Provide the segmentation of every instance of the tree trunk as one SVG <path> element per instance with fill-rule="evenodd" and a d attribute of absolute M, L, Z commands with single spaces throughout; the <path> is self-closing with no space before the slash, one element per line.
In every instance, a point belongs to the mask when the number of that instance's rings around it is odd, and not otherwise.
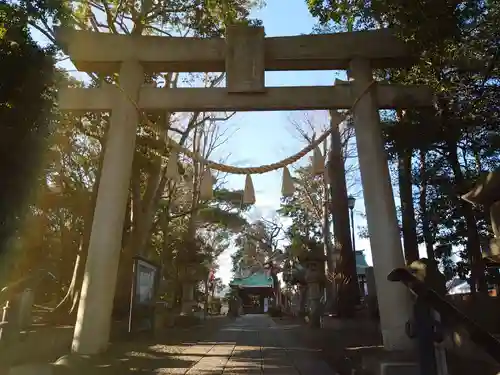
<path fill-rule="evenodd" d="M 55 323 L 72 323 L 72 319 L 76 318 L 76 309 L 80 293 L 81 285 L 83 281 L 84 271 L 83 273 L 86 258 L 86 254 L 83 250 L 83 245 L 81 243 L 74 263 L 71 281 L 67 291 L 64 297 L 54 309 L 52 312 L 53 316 L 51 320 Z"/>
<path fill-rule="evenodd" d="M 147 246 L 155 216 L 157 204 L 164 189 L 167 180 L 164 176 L 164 169 L 162 166 L 161 157 L 156 157 L 149 175 L 146 191 L 141 197 L 140 189 L 141 171 L 136 166 L 131 181 L 131 203 L 129 200 L 129 205 L 132 212 L 132 221 L 129 214 L 124 223 L 124 230 L 126 233 L 123 238 L 118 271 L 117 286 L 116 284 L 113 313 L 117 319 L 122 319 L 128 315 L 130 300 L 130 291 L 132 287 L 133 279 L 133 268 L 134 256 L 139 255 L 148 257 L 147 250 Z M 136 158 L 141 156 L 136 154 Z"/>
<path fill-rule="evenodd" d="M 426 247 L 427 257 L 429 260 L 436 261 L 435 257 L 434 248 L 434 242 L 433 235 L 430 228 L 430 217 L 429 212 L 427 208 L 427 190 L 428 182 L 426 168 L 426 150 L 421 150 L 419 154 L 420 164 L 420 178 L 419 201 L 419 205 L 421 213 L 422 227 L 422 232 Z"/>
<path fill-rule="evenodd" d="M 327 258 L 327 264 L 328 274 L 331 276 L 334 272 L 334 253 L 333 255 L 334 250 L 332 241 L 331 236 L 330 223 L 329 216 L 329 212 L 328 208 L 330 203 L 328 199 L 325 199 L 325 205 L 323 211 L 323 232 L 324 248 Z M 329 193 L 327 187 L 325 190 L 325 198 L 327 197 Z"/>
<path fill-rule="evenodd" d="M 204 298 L 204 317 L 205 319 L 208 315 L 209 311 L 210 293 L 208 279 L 208 275 L 204 282 L 205 295 Z M 213 300 L 213 293 L 212 295 L 212 302 Z"/>
<path fill-rule="evenodd" d="M 474 213 L 473 206 L 461 199 L 457 199 L 456 203 L 460 211 L 465 218 L 467 238 L 467 254 L 471 269 L 471 293 L 474 294 L 476 290 L 482 293 L 487 293 L 488 291 L 485 274 L 484 264 L 481 251 L 480 237 L 478 231 L 476 219 Z M 454 174 L 456 184 L 460 194 L 465 193 L 468 189 L 466 182 L 459 163 L 456 143 L 448 145 L 448 154 L 449 162 Z"/>
<path fill-rule="evenodd" d="M 326 302 L 326 311 L 332 311 L 334 307 L 335 296 L 334 279 L 335 270 L 334 261 L 334 249 L 332 241 L 331 230 L 330 213 L 329 209 L 330 205 L 329 192 L 327 183 L 324 179 L 323 190 L 323 198 L 324 202 L 322 216 L 323 214 L 323 226 L 322 230 L 323 236 L 324 248 L 326 256 L 327 270 L 326 293 L 327 297 Z M 326 146 L 324 151 L 325 155 L 327 151 Z"/>
<path fill-rule="evenodd" d="M 329 215 L 329 201 L 328 197 L 329 195 L 328 188 L 329 187 L 325 186 L 325 199 L 323 211 L 323 231 L 324 251 L 325 249 L 327 267 L 326 276 L 327 278 L 325 288 L 326 286 L 326 303 L 325 310 L 331 312 L 336 308 L 335 303 L 336 295 L 335 291 L 334 278 L 335 273 L 334 248 L 332 241 L 331 235 Z"/>
<path fill-rule="evenodd" d="M 75 262 L 73 279 L 72 280 L 73 291 L 70 295 L 71 301 L 71 306 L 69 310 L 69 315 L 73 321 L 76 317 L 81 291 L 84 275 L 85 265 L 87 257 L 87 252 L 82 250 L 81 254 L 77 255 Z"/>
<path fill-rule="evenodd" d="M 411 164 L 412 158 L 412 151 L 408 150 L 404 150 L 399 153 L 398 162 L 398 173 L 400 196 L 402 220 L 403 239 L 405 259 L 408 264 L 419 259 L 418 243 L 417 236 L 415 213 L 413 203 L 412 178 Z"/>
<path fill-rule="evenodd" d="M 133 219 L 127 235 L 122 242 L 122 250 L 120 258 L 113 310 L 116 317 L 124 317 L 128 312 L 130 301 L 130 293 L 132 282 L 133 256 L 138 255 L 147 257 L 147 247 L 159 202 L 167 184 L 168 180 L 165 175 L 167 167 L 163 165 L 161 157 L 156 157 L 153 161 L 148 174 L 146 191 L 142 195 L 140 186 L 141 182 L 141 171 L 135 163 L 131 181 L 131 207 Z M 187 128 L 181 137 L 180 144 L 184 144 L 193 125 L 193 118 Z M 170 117 L 166 116 L 164 119 L 166 128 L 170 123 Z M 136 164 L 138 155 L 136 153 L 134 161 Z"/>
<path fill-rule="evenodd" d="M 73 268 L 76 256 L 81 252 L 81 235 L 75 227 L 74 223 L 65 223 L 64 215 L 60 215 L 60 227 L 61 227 L 59 236 L 60 240 L 60 245 L 63 250 L 60 256 L 57 266 L 57 278 L 60 283 L 66 283 L 67 279 L 71 283 L 73 275 Z M 57 293 L 57 299 L 62 298 L 63 300 L 67 293 L 61 296 L 62 290 Z M 65 227 L 69 224 L 70 228 Z M 74 235 L 76 231 L 77 236 Z"/>
<path fill-rule="evenodd" d="M 329 168 L 330 184 L 330 202 L 333 221 L 334 237 L 334 250 L 338 258 L 335 265 L 335 283 L 338 299 L 338 309 L 337 311 L 340 316 L 352 316 L 355 312 L 355 307 L 359 299 L 359 290 L 356 269 L 355 255 L 352 247 L 349 215 L 348 200 L 345 176 L 345 168 L 342 153 L 342 145 L 338 125 L 332 126 L 330 151 L 327 166 Z"/>
<path fill-rule="evenodd" d="M 61 318 L 72 323 L 76 320 L 76 315 L 78 308 L 79 299 L 84 276 L 86 263 L 92 228 L 94 213 L 101 176 L 104 157 L 106 140 L 109 128 L 109 122 L 105 124 L 104 134 L 101 143 L 102 148 L 100 154 L 96 177 L 90 196 L 83 226 L 83 232 L 81 240 L 81 245 L 75 259 L 71 283 L 65 296 L 53 311 L 55 319 Z"/>
<path fill-rule="evenodd" d="M 135 254 L 134 251 L 133 241 L 134 235 L 134 227 L 131 218 L 132 197 L 130 195 L 127 208 L 128 215 L 126 215 L 124 222 L 124 230 L 117 277 L 117 283 L 113 303 L 113 318 L 120 320 L 128 316 L 130 305 L 130 297 L 133 279 L 133 259 Z"/>

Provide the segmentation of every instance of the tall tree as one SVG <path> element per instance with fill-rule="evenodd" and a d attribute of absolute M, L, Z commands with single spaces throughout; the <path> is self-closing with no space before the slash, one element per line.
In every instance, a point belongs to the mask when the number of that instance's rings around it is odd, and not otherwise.
<path fill-rule="evenodd" d="M 380 0 L 368 2 L 357 0 L 347 2 L 337 1 L 309 0 L 308 4 L 312 15 L 317 16 L 323 29 L 364 29 L 389 27 L 409 44 L 415 56 L 421 57 L 418 63 L 412 70 L 400 70 L 394 69 L 376 72 L 379 78 L 394 82 L 410 84 L 423 83 L 434 89 L 437 97 L 435 110 L 423 111 L 409 110 L 403 118 L 392 117 L 396 120 L 393 127 L 387 130 L 388 144 L 400 157 L 404 156 L 404 176 L 400 175 L 402 184 L 400 190 L 405 197 L 403 204 L 407 235 L 415 236 L 410 217 L 408 186 L 409 181 L 419 181 L 419 201 L 417 205 L 417 229 L 425 232 L 417 233 L 420 242 L 425 240 L 429 257 L 433 256 L 432 248 L 434 244 L 449 243 L 459 249 L 463 262 L 459 264 L 463 275 L 469 275 L 473 293 L 477 288 L 486 292 L 484 269 L 481 258 L 481 237 L 488 234 L 484 213 L 460 200 L 460 195 L 466 192 L 480 173 L 499 164 L 498 148 L 494 146 L 498 139 L 494 129 L 498 112 L 498 53 L 499 33 L 494 21 L 499 12 L 499 2 L 467 2 L 416 0 L 403 3 L 394 1 Z M 412 170 L 407 170 L 413 153 L 418 151 L 420 168 L 415 168 L 418 161 L 412 162 Z M 409 241 L 414 248 L 414 238 Z"/>
<path fill-rule="evenodd" d="M 246 224 L 240 213 L 247 208 L 241 206 L 241 191 L 228 191 L 219 182 L 212 201 L 202 202 L 193 198 L 199 178 L 191 162 L 186 159 L 179 160 L 179 168 L 184 177 L 177 183 L 169 182 L 165 174 L 171 151 L 163 141 L 165 131 L 188 149 L 195 144 L 194 133 L 203 134 L 202 138 L 210 143 L 210 137 L 218 131 L 210 113 L 195 113 L 187 115 L 175 114 L 148 115 L 149 122 L 141 120 L 138 131 L 137 150 L 134 161 L 130 200 L 124 231 L 121 269 L 125 270 L 123 280 L 130 279 L 128 263 L 132 255 L 138 252 L 164 263 L 176 258 L 186 246 L 186 241 L 196 243 L 196 252 L 205 260 L 215 258 L 224 247 L 223 240 L 215 246 L 210 239 L 228 237 L 226 232 Z M 106 142 L 106 131 L 109 121 L 109 113 L 57 116 L 54 136 L 49 140 L 50 150 L 44 159 L 47 169 L 39 189 L 39 198 L 31 213 L 40 230 L 29 235 L 24 232 L 23 239 L 33 244 L 50 238 L 51 250 L 36 257 L 56 272 L 62 290 L 49 298 L 59 299 L 58 311 L 75 311 L 88 245 L 103 152 Z M 259 22 L 248 20 L 249 11 L 259 2 L 247 0 L 188 2 L 163 1 L 155 2 L 145 0 L 133 3 L 114 1 L 66 1 L 36 2 L 21 0 L 18 5 L 25 11 L 31 12 L 26 22 L 57 47 L 53 26 L 60 24 L 86 30 L 134 35 L 193 36 L 206 37 L 223 35 L 227 24 L 242 22 Z M 167 89 L 204 82 L 208 86 L 219 85 L 223 78 L 220 74 L 206 75 L 196 74 L 184 75 L 167 73 L 146 78 L 148 83 L 157 84 Z M 117 77 L 90 75 L 91 82 L 84 85 L 99 86 L 104 81 L 113 83 Z M 26 246 L 26 258 L 33 259 L 37 246 Z M 195 222 L 195 230 L 190 239 L 186 238 L 186 227 Z M 165 266 L 166 277 L 174 279 L 175 272 L 168 274 Z M 69 82 L 73 85 L 82 83 Z"/>
<path fill-rule="evenodd" d="M 32 199 L 32 194 L 37 183 L 42 151 L 50 131 L 51 117 L 54 102 L 53 91 L 54 67 L 53 52 L 49 49 L 41 49 L 30 36 L 28 25 L 30 14 L 20 7 L 7 1 L 0 1 L 0 123 L 2 127 L 2 135 L 0 149 L 0 171 L 3 181 L 0 191 L 0 256 L 5 257 L 0 263 L 7 268 L 2 274 L 9 268 L 13 266 L 12 261 L 17 254 L 7 250 L 12 246 L 12 238 L 22 222 L 22 218 Z"/>
<path fill-rule="evenodd" d="M 325 131 L 327 127 L 334 126 L 329 141 L 324 143 L 323 151 L 327 158 L 325 178 L 312 176 L 310 168 L 299 169 L 296 174 L 296 195 L 305 198 L 299 205 L 286 206 L 293 201 L 289 200 L 281 207 L 281 213 L 285 215 L 294 215 L 292 221 L 292 227 L 301 221 L 292 212 L 298 213 L 302 209 L 307 209 L 311 214 L 314 221 L 321 224 L 322 242 L 324 246 L 327 259 L 329 286 L 327 308 L 335 308 L 339 314 L 345 316 L 354 314 L 358 293 L 355 258 L 349 222 L 348 199 L 346 181 L 351 181 L 355 164 L 345 162 L 354 156 L 351 138 L 353 133 L 351 128 L 342 125 L 342 130 L 338 129 L 340 115 L 335 112 L 329 113 L 330 121 L 311 121 L 307 115 L 303 123 L 294 122 L 296 129 L 306 141 L 311 142 L 314 137 L 315 127 L 322 123 L 321 131 Z M 316 240 L 295 232 L 292 236 L 293 249 L 302 249 L 298 241 Z M 313 135 L 307 134 L 312 131 Z"/>

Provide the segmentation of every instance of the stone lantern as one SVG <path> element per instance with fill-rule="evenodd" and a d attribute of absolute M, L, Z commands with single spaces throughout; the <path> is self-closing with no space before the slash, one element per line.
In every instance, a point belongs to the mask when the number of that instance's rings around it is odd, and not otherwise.
<path fill-rule="evenodd" d="M 307 286 L 307 303 L 309 314 L 309 322 L 312 327 L 320 327 L 321 315 L 321 301 L 322 291 L 325 281 L 325 262 L 326 258 L 321 248 L 317 245 L 313 244 L 308 251 L 304 252 L 299 258 L 300 262 L 305 268 L 305 282 Z"/>
<path fill-rule="evenodd" d="M 196 282 L 196 264 L 189 263 L 184 266 L 180 276 L 181 276 L 182 288 L 182 298 L 181 315 L 188 315 L 192 313 L 193 306 L 195 305 L 194 291 Z"/>
<path fill-rule="evenodd" d="M 307 285 L 305 281 L 305 274 L 306 270 L 304 266 L 300 262 L 293 264 L 289 263 L 285 269 L 284 275 L 284 281 L 291 285 L 296 285 L 298 288 L 298 295 L 294 297 L 292 305 L 294 308 L 293 312 L 302 317 L 306 316 L 305 309 L 307 293 Z"/>
<path fill-rule="evenodd" d="M 197 269 L 200 262 L 197 255 L 198 244 L 193 240 L 187 240 L 185 243 L 185 247 L 179 254 L 177 259 L 179 267 L 179 278 L 182 285 L 182 292 L 181 315 L 191 315 L 193 308 L 196 303 L 194 294 L 195 286 L 197 282 Z"/>

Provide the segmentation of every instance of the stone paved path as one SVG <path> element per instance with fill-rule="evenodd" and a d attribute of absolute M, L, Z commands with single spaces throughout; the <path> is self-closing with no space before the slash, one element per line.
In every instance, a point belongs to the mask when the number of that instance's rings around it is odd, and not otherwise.
<path fill-rule="evenodd" d="M 318 351 L 298 344 L 291 330 L 286 326 L 277 324 L 268 315 L 247 315 L 233 320 L 224 317 L 205 322 L 205 326 L 189 331 L 186 338 L 167 337 L 160 336 L 146 340 L 135 340 L 114 343 L 104 355 L 95 357 L 90 361 L 76 362 L 73 369 L 53 368 L 48 364 L 28 364 L 17 368 L 15 374 L 65 374 L 83 366 L 77 373 L 97 375 L 240 375 L 244 374 L 261 375 L 337 375 L 324 361 L 320 360 Z M 209 339 L 199 339 L 205 337 Z"/>
<path fill-rule="evenodd" d="M 247 315 L 236 319 L 225 326 L 209 340 L 203 340 L 192 346 L 188 347 L 174 357 L 182 367 L 157 368 L 153 373 L 160 374 L 193 375 L 231 375 L 244 374 L 285 375 L 336 375 L 325 362 L 316 358 L 315 353 L 308 349 L 298 346 L 284 327 L 275 324 L 273 320 L 266 315 Z"/>

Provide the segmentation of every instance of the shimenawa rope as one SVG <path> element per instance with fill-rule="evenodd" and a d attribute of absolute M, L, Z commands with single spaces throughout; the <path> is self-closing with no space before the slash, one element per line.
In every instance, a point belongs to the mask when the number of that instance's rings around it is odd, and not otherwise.
<path fill-rule="evenodd" d="M 320 145 L 331 133 L 331 128 L 328 128 L 320 137 L 312 142 L 297 153 L 277 162 L 271 164 L 263 165 L 256 167 L 237 167 L 216 162 L 205 158 L 201 155 L 190 150 L 180 145 L 167 134 L 167 130 L 161 129 L 163 133 L 166 144 L 174 148 L 176 151 L 184 154 L 193 160 L 199 162 L 207 168 L 216 170 L 227 173 L 243 175 L 261 174 L 284 168 L 296 162 Z M 120 85 L 114 85 L 121 91 L 134 106 L 145 122 L 155 129 L 155 125 L 150 121 L 134 99 L 130 97 Z M 377 81 L 371 81 L 355 100 L 350 110 L 352 110 L 360 100 Z"/>

